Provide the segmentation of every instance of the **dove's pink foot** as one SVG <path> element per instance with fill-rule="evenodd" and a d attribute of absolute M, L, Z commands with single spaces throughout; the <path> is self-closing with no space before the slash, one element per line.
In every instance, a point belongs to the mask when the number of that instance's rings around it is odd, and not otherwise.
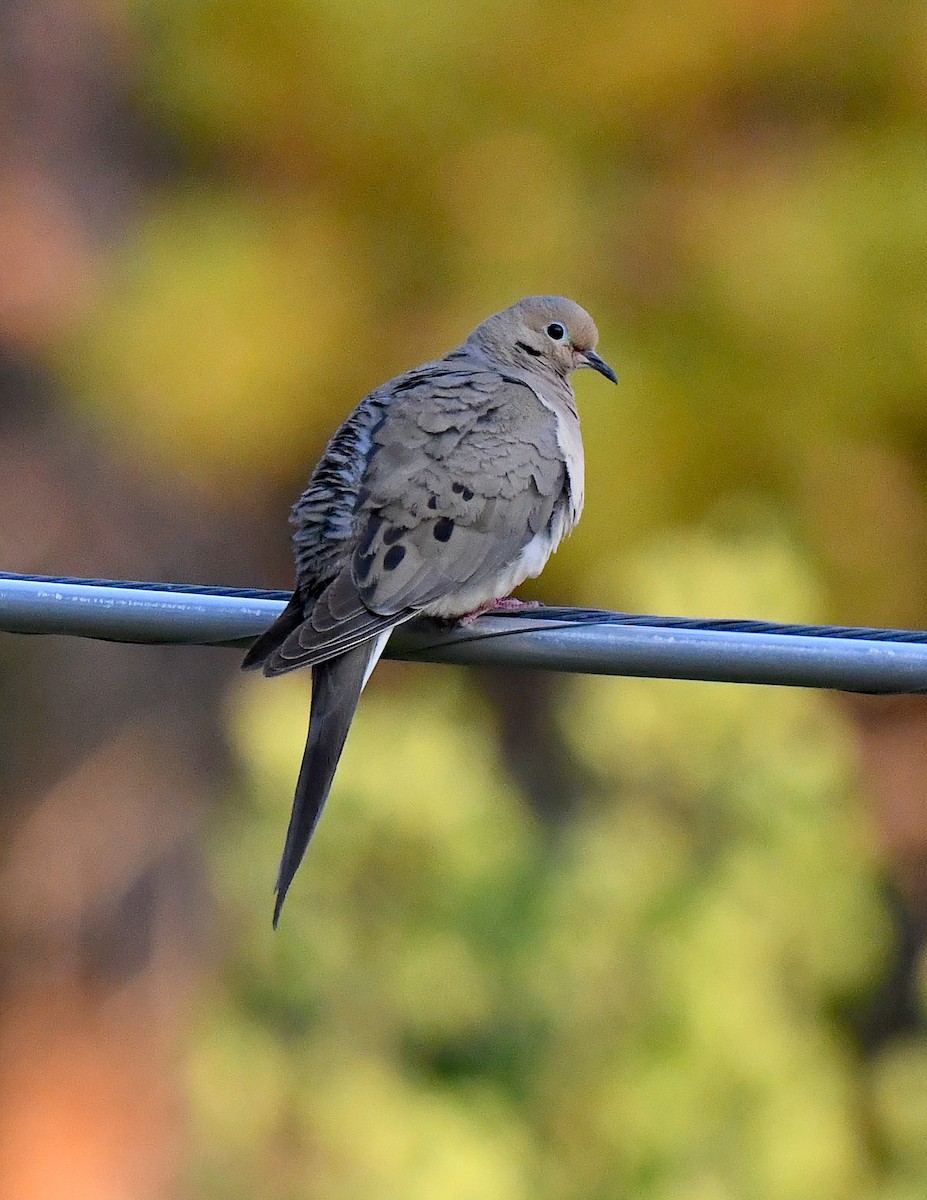
<path fill-rule="evenodd" d="M 458 619 L 459 625 L 466 627 L 473 623 L 480 616 L 495 612 L 517 612 L 540 607 L 540 601 L 524 601 L 510 596 L 486 602 L 470 612 L 465 614 Z"/>

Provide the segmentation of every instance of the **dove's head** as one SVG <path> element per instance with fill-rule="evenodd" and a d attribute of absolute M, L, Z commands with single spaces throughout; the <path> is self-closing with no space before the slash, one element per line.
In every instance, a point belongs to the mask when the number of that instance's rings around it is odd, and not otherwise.
<path fill-rule="evenodd" d="M 564 379 L 573 371 L 586 367 L 594 369 L 613 382 L 617 382 L 615 372 L 595 351 L 599 333 L 590 315 L 580 306 L 567 298 L 554 296 L 532 296 L 521 300 L 509 308 L 491 316 L 477 328 L 468 340 L 478 344 L 503 361 L 531 369 L 549 369 Z"/>

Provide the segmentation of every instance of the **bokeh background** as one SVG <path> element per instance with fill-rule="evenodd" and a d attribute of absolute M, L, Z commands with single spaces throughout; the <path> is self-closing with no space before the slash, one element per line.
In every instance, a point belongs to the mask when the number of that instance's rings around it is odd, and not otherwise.
<path fill-rule="evenodd" d="M 593 311 L 621 388 L 578 379 L 588 458 L 587 515 L 530 594 L 553 601 L 678 614 L 927 626 L 927 15 L 919 3 L 842 1 L 472 0 L 427 7 L 404 0 L 2 0 L 0 26 L 0 563 L 7 570 L 285 587 L 291 582 L 286 516 L 329 432 L 372 385 L 455 344 L 487 313 L 531 291 L 566 292 Z M 326 815 L 275 935 L 270 930 L 271 890 L 306 724 L 309 679 L 246 680 L 232 651 L 144 648 L 12 636 L 0 639 L 0 1195 L 26 1200 L 919 1200 L 927 1194 L 927 702 L 743 687 L 382 665 L 365 696 Z"/>

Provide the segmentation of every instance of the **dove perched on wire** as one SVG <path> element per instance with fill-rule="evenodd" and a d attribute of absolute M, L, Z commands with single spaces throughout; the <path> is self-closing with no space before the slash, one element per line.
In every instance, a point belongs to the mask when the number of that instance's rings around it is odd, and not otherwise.
<path fill-rule="evenodd" d="M 584 500 L 584 460 L 576 402 L 569 378 L 574 369 L 590 367 L 615 383 L 614 370 L 595 352 L 598 336 L 594 321 L 578 304 L 559 296 L 528 297 L 483 321 L 461 346 L 440 359 L 409 371 L 369 393 L 335 433 L 291 514 L 297 586 L 284 612 L 251 647 L 242 665 L 275 676 L 307 665 L 313 669 L 310 725 L 277 881 L 273 926 L 324 806 L 359 698 L 393 628 L 417 615 L 454 619 L 519 603 L 505 600 L 524 579 L 538 575 L 553 551 L 579 520 Z"/>

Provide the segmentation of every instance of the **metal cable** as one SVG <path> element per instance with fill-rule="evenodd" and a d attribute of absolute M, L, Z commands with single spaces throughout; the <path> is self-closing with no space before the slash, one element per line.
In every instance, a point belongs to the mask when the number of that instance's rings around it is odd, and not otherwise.
<path fill-rule="evenodd" d="M 856 691 L 905 692 L 927 691 L 927 631 L 786 624 L 755 620 L 655 616 L 588 609 L 541 607 L 520 612 L 485 615 L 467 627 L 419 620 L 394 631 L 386 657 L 466 664 L 526 666 L 557 670 L 837 688 Z M 0 573 L 0 632 L 63 634 L 134 643 L 243 646 L 264 630 L 284 605 L 290 593 L 257 589 Z"/>

